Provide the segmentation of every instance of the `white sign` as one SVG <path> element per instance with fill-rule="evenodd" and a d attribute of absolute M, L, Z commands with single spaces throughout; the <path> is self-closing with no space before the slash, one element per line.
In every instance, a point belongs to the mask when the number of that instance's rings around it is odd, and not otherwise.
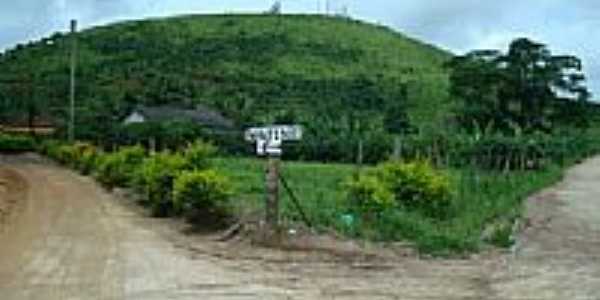
<path fill-rule="evenodd" d="M 277 156 L 282 154 L 281 146 L 284 141 L 299 141 L 302 137 L 303 131 L 301 126 L 295 125 L 276 125 L 278 126 L 258 127 L 246 129 L 245 136 L 246 141 L 256 143 L 256 150 L 258 155 L 273 155 Z"/>

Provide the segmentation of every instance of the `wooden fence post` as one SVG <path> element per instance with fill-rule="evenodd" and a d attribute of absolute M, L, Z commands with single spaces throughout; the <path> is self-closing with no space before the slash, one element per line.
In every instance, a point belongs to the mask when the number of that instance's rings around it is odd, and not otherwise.
<path fill-rule="evenodd" d="M 265 221 L 266 219 L 265 243 L 272 245 L 277 245 L 279 242 L 279 198 L 280 164 L 280 157 L 269 156 L 267 164 L 266 177 L 266 192 Z"/>

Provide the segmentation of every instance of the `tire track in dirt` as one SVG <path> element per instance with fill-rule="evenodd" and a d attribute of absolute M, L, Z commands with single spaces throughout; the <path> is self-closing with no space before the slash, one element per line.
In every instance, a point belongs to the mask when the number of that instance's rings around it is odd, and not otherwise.
<path fill-rule="evenodd" d="M 0 237 L 0 295 L 2 300 L 39 299 L 49 300 L 78 299 L 196 299 L 205 295 L 212 299 L 246 299 L 277 298 L 286 293 L 279 288 L 260 285 L 246 279 L 248 274 L 219 266 L 213 261 L 197 256 L 194 260 L 190 254 L 176 247 L 152 228 L 160 222 L 145 218 L 122 205 L 88 178 L 84 178 L 64 169 L 17 157 L 4 163 L 3 170 L 20 175 L 28 184 L 26 206 L 10 228 L 10 233 Z"/>
<path fill-rule="evenodd" d="M 0 169 L 0 235 L 10 222 L 13 216 L 17 213 L 24 203 L 26 199 L 27 184 L 26 180 L 19 175 L 18 172 L 8 169 Z"/>

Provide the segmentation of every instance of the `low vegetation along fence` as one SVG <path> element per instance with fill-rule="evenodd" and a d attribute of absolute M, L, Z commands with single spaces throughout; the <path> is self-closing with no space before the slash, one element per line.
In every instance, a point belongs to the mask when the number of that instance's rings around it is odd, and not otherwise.
<path fill-rule="evenodd" d="M 21 135 L 12 135 L 4 134 L 0 133 L 0 152 L 9 153 L 14 153 L 30 151 L 34 151 L 36 147 L 35 148 L 35 143 L 33 139 L 29 137 Z"/>
<path fill-rule="evenodd" d="M 380 164 L 358 167 L 354 165 L 287 162 L 282 166 L 282 172 L 300 199 L 304 211 L 317 230 L 334 230 L 348 237 L 378 241 L 410 241 L 422 252 L 440 255 L 477 251 L 486 245 L 509 246 L 513 243 L 513 225 L 521 216 L 523 200 L 532 193 L 560 179 L 564 167 L 600 149 L 591 135 L 586 138 L 580 136 L 561 139 L 519 140 L 505 141 L 485 138 L 470 142 L 476 145 L 465 152 L 453 150 L 440 142 L 411 141 L 403 146 L 402 160 L 391 160 Z M 35 147 L 41 153 L 84 174 L 93 176 L 107 188 L 124 187 L 134 189 L 140 197 L 140 203 L 147 206 L 156 217 L 182 216 L 200 226 L 224 225 L 245 213 L 262 209 L 264 204 L 264 160 L 218 155 L 218 149 L 210 144 L 199 141 L 179 150 L 150 153 L 142 147 L 122 147 L 118 151 L 108 152 L 86 143 L 67 144 L 46 140 Z M 11 151 L 32 150 L 36 144 L 28 138 L 4 137 L 0 145 Z M 283 195 L 282 214 L 287 223 L 302 222 L 302 217 L 290 200 Z M 456 162 L 457 156 L 471 158 Z"/>
<path fill-rule="evenodd" d="M 437 168 L 425 160 L 409 162 L 392 161 L 373 166 L 366 166 L 359 169 L 354 165 L 287 162 L 282 166 L 282 172 L 299 198 L 305 213 L 318 231 L 327 231 L 332 229 L 348 237 L 376 241 L 399 241 L 410 242 L 422 252 L 440 255 L 477 251 L 487 244 L 509 246 L 512 242 L 512 228 L 515 221 L 520 217 L 522 201 L 530 194 L 560 179 L 562 169 L 554 165 L 543 170 L 531 170 L 506 172 L 488 171 L 472 168 Z M 229 177 L 233 185 L 235 198 L 233 205 L 236 211 L 260 208 L 264 202 L 264 162 L 256 159 L 220 157 L 213 161 L 214 166 Z M 286 194 L 282 196 L 282 215 L 290 222 L 302 222 L 302 217 Z"/>
<path fill-rule="evenodd" d="M 163 151 L 158 153 L 150 154 L 143 148 L 138 146 L 124 147 L 115 152 L 109 153 L 100 150 L 91 144 L 79 143 L 68 145 L 50 141 L 42 144 L 39 148 L 40 152 L 60 163 L 80 171 L 82 174 L 91 175 L 107 188 L 120 187 L 133 188 L 141 197 L 140 202 L 149 208 L 154 216 L 160 217 L 175 216 L 184 216 L 195 224 L 223 224 L 229 216 L 228 199 L 231 194 L 230 182 L 227 178 L 212 168 L 210 159 L 216 154 L 216 148 L 209 143 L 197 142 L 191 144 L 180 152 Z"/>

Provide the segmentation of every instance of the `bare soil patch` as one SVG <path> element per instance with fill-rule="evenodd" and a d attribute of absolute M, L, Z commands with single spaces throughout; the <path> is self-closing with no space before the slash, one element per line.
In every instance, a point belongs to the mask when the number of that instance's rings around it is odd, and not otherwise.
<path fill-rule="evenodd" d="M 27 183 L 18 173 L 10 169 L 5 169 L 0 167 L 0 232 L 1 234 L 5 227 L 9 223 L 14 215 L 18 210 L 19 206 L 23 204 L 26 199 Z"/>

